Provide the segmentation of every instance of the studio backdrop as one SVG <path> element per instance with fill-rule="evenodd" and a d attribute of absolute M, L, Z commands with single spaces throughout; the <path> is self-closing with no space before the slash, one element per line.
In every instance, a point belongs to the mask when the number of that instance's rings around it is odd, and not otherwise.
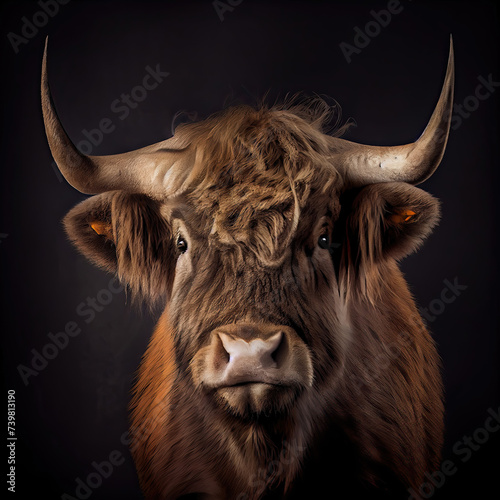
<path fill-rule="evenodd" d="M 446 432 L 443 459 L 450 462 L 445 476 L 430 475 L 424 498 L 456 498 L 457 492 L 485 498 L 489 487 L 497 484 L 500 428 L 499 397 L 498 251 L 499 127 L 498 6 L 493 2 L 430 2 L 417 0 L 327 1 L 322 2 L 233 0 L 186 2 L 40 0 L 2 2 L 2 115 L 0 242 L 3 366 L 5 408 L 11 410 L 5 452 L 8 473 L 14 459 L 16 498 L 77 498 L 134 500 L 142 497 L 128 445 L 128 404 L 135 375 L 158 315 L 134 306 L 117 281 L 85 260 L 68 241 L 60 221 L 73 206 L 86 198 L 66 182 L 55 165 L 46 140 L 40 104 L 40 77 L 44 40 L 49 36 L 49 75 L 54 102 L 67 133 L 83 153 L 100 155 L 124 152 L 168 138 L 179 123 L 202 119 L 233 104 L 278 103 L 296 94 L 321 97 L 341 114 L 339 125 L 352 122 L 344 138 L 365 144 L 392 145 L 412 142 L 421 134 L 437 101 L 446 69 L 450 33 L 454 40 L 456 80 L 452 125 L 446 153 L 437 172 L 421 186 L 441 201 L 441 222 L 419 252 L 405 259 L 401 266 L 420 310 L 438 346 L 445 386 Z M 336 498 L 334 483 L 329 498 Z"/>

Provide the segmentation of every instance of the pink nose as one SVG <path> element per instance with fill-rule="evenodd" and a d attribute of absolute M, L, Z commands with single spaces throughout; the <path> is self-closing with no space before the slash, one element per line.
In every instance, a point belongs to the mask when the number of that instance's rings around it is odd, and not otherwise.
<path fill-rule="evenodd" d="M 232 385 L 255 382 L 265 382 L 272 378 L 273 372 L 277 372 L 279 369 L 276 357 L 279 349 L 284 339 L 284 333 L 279 330 L 266 338 L 257 338 L 245 340 L 220 331 L 217 333 L 222 343 L 222 346 L 228 357 L 226 365 L 222 370 L 221 376 L 224 384 Z"/>

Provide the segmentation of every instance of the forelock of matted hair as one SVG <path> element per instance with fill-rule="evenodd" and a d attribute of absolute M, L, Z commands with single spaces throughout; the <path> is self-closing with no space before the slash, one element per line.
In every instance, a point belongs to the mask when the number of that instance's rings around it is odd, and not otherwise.
<path fill-rule="evenodd" d="M 332 172 L 331 156 L 326 128 L 335 115 L 337 118 L 334 129 L 329 136 L 341 136 L 352 123 L 339 127 L 340 114 L 319 97 L 305 102 L 296 102 L 298 98 L 293 98 L 285 103 L 271 107 L 263 105 L 257 109 L 247 106 L 236 106 L 215 114 L 203 121 L 197 123 L 180 125 L 175 132 L 197 149 L 196 159 L 191 179 L 197 181 L 226 173 L 231 166 L 237 165 L 239 171 L 245 172 L 246 167 L 256 168 L 268 175 L 273 173 L 278 164 L 282 166 L 291 180 L 300 181 L 325 166 Z"/>
<path fill-rule="evenodd" d="M 224 227 L 224 219 L 231 220 L 231 232 L 240 231 L 240 237 L 252 237 L 256 253 L 261 257 L 268 253 L 280 254 L 279 247 L 286 247 L 298 225 L 301 211 L 307 202 L 311 192 L 333 193 L 339 189 L 340 177 L 334 168 L 328 136 L 323 132 L 333 112 L 322 100 L 318 99 L 306 104 L 295 104 L 291 102 L 270 108 L 263 106 L 257 109 L 246 106 L 234 107 L 217 114 L 200 123 L 180 126 L 178 133 L 196 149 L 196 159 L 189 180 L 198 208 L 213 214 L 218 230 Z M 247 231 L 259 218 L 259 213 L 265 225 L 272 228 L 270 233 L 253 226 L 253 231 Z M 338 129 L 335 135 L 340 135 L 348 125 Z M 234 219 L 236 212 L 238 221 Z"/>

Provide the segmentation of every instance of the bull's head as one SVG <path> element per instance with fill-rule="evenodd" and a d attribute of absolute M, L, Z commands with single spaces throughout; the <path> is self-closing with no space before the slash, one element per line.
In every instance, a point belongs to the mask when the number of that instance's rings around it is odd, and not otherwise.
<path fill-rule="evenodd" d="M 243 418 L 287 412 L 299 399 L 332 382 L 344 367 L 352 322 L 348 305 L 350 298 L 377 304 L 377 283 L 392 264 L 416 248 L 438 219 L 437 201 L 414 186 L 430 177 L 441 161 L 449 133 L 453 96 L 453 54 L 451 46 L 446 76 L 439 100 L 426 129 L 417 141 L 403 146 L 381 147 L 358 144 L 322 133 L 320 117 L 300 106 L 265 109 L 233 108 L 199 123 L 180 126 L 172 138 L 135 151 L 109 156 L 87 156 L 78 151 L 66 134 L 53 107 L 48 86 L 46 52 L 43 59 L 42 90 L 43 115 L 49 144 L 60 171 L 71 185 L 85 194 L 97 194 L 73 208 L 64 221 L 69 236 L 82 253 L 99 266 L 118 275 L 133 290 L 150 302 L 163 302 L 175 351 L 177 378 L 189 381 L 217 407 Z"/>

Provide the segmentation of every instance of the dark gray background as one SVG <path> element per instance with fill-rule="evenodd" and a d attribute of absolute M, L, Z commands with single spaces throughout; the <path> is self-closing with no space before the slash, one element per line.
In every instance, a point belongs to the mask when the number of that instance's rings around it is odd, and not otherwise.
<path fill-rule="evenodd" d="M 269 91 L 269 102 L 294 92 L 325 94 L 341 103 L 344 119 L 353 118 L 358 124 L 345 136 L 352 140 L 380 145 L 411 142 L 422 132 L 439 94 L 446 65 L 449 33 L 453 33 L 456 53 L 456 104 L 474 94 L 480 76 L 499 81 L 498 54 L 499 14 L 493 2 L 429 2 L 402 0 L 403 9 L 348 65 L 338 46 L 342 42 L 353 43 L 354 28 L 373 20 L 369 11 L 385 9 L 388 2 L 261 2 L 245 0 L 220 20 L 211 2 L 69 2 L 15 54 L 6 34 L 21 33 L 24 15 L 31 20 L 40 7 L 36 2 L 2 2 L 2 80 L 3 112 L 0 246 L 3 352 L 5 388 L 17 390 L 17 481 L 19 498 L 60 498 L 63 492 L 74 495 L 77 477 L 85 479 L 92 470 L 91 462 L 106 460 L 114 449 L 123 454 L 126 460 L 92 494 L 90 499 L 141 498 L 132 461 L 120 438 L 127 428 L 127 406 L 131 384 L 155 322 L 149 314 L 136 312 L 121 293 L 87 325 L 75 308 L 107 286 L 111 277 L 89 265 L 67 242 L 60 223 L 66 212 L 84 197 L 56 175 L 45 137 L 39 101 L 39 79 L 44 38 L 50 34 L 49 71 L 54 98 L 64 126 L 75 143 L 84 138 L 82 130 L 96 128 L 102 118 L 110 118 L 116 127 L 92 152 L 110 155 L 170 137 L 172 120 L 178 111 L 196 112 L 200 119 L 232 102 L 253 103 Z M 498 289 L 498 213 L 495 194 L 498 184 L 498 89 L 452 132 L 441 168 L 422 187 L 442 200 L 443 221 L 419 253 L 406 259 L 402 266 L 419 305 L 425 307 L 442 293 L 445 278 L 469 287 L 429 325 L 439 346 L 446 389 L 446 443 L 444 455 L 458 464 L 458 470 L 438 493 L 450 499 L 458 492 L 485 498 L 488 485 L 497 485 L 498 433 L 464 464 L 452 450 L 454 444 L 483 425 L 489 408 L 499 409 Z M 18 373 L 18 364 L 30 365 L 33 349 L 41 350 L 48 341 L 48 333 L 61 331 L 68 321 L 76 321 L 83 331 L 25 387 Z M 123 120 L 109 108 L 113 101 L 143 81 L 146 66 L 157 66 L 171 74 Z"/>

